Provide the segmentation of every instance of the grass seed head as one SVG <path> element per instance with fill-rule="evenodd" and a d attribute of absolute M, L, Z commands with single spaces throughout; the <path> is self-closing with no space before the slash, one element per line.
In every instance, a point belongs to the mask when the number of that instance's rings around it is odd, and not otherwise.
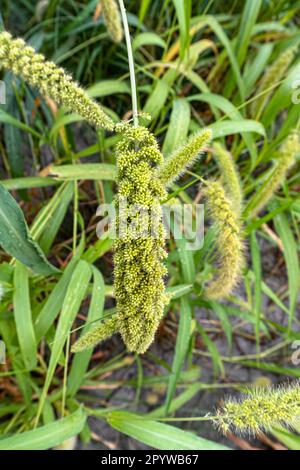
<path fill-rule="evenodd" d="M 233 212 L 231 201 L 228 199 L 222 186 L 219 182 L 209 182 L 204 191 L 207 201 L 208 210 L 212 220 L 217 228 L 217 240 L 216 242 L 219 255 L 219 260 L 218 273 L 214 279 L 208 285 L 205 292 L 206 296 L 210 299 L 218 299 L 228 296 L 232 291 L 239 280 L 243 263 L 243 245 L 241 233 L 241 228 L 239 219 L 234 211 Z"/>
<path fill-rule="evenodd" d="M 14 39 L 8 32 L 0 33 L 0 67 L 11 71 L 16 75 L 20 76 L 32 86 L 36 87 L 40 90 L 42 94 L 51 98 L 57 103 L 63 106 L 69 110 L 80 115 L 92 125 L 98 128 L 104 128 L 108 130 L 113 130 L 114 126 L 113 122 L 96 102 L 91 99 L 82 88 L 80 88 L 66 72 L 52 62 L 46 61 L 44 56 L 38 53 L 21 39 Z"/>
<path fill-rule="evenodd" d="M 108 32 L 112 40 L 116 43 L 122 42 L 123 37 L 123 31 L 120 13 L 118 5 L 115 0 L 101 0 L 103 12 L 104 21 Z"/>
<path fill-rule="evenodd" d="M 216 417 L 216 423 L 218 427 L 223 433 L 232 432 L 243 434 L 257 435 L 261 432 L 266 431 L 270 431 L 273 427 L 282 426 L 288 428 L 292 428 L 300 422 L 300 388 L 299 381 L 288 386 L 284 386 L 277 388 L 268 387 L 249 389 L 249 392 L 239 400 L 228 398 L 218 411 Z"/>

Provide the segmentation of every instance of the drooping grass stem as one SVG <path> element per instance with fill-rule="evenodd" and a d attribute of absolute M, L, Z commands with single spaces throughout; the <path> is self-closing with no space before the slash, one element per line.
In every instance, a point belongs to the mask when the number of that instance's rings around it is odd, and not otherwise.
<path fill-rule="evenodd" d="M 131 43 L 130 33 L 129 29 L 127 16 L 126 11 L 123 0 L 119 0 L 119 2 L 124 31 L 126 41 L 128 57 L 129 68 L 130 76 L 131 88 L 132 100 L 133 122 L 135 127 L 139 126 L 138 125 L 138 118 L 137 95 L 136 84 L 135 73 L 134 62 Z"/>

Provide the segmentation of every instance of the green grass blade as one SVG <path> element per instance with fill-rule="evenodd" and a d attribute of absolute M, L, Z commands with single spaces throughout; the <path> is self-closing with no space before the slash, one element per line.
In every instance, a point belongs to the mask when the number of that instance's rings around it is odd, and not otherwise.
<path fill-rule="evenodd" d="M 27 225 L 22 212 L 16 201 L 4 187 L 0 183 L 0 243 L 6 252 L 39 274 L 47 275 L 59 272 L 57 269 L 48 262 L 44 254 L 37 243 L 31 238 Z"/>
<path fill-rule="evenodd" d="M 67 290 L 69 284 L 73 273 L 75 269 L 78 262 L 78 258 L 74 257 L 70 262 L 64 272 L 60 279 L 49 296 L 42 309 L 38 315 L 35 321 L 35 329 L 36 335 L 38 342 L 44 336 L 45 336 L 58 314 L 61 309 Z"/>
<path fill-rule="evenodd" d="M 86 421 L 86 416 L 83 410 L 81 408 L 71 415 L 62 419 L 33 430 L 0 439 L 0 450 L 46 450 L 56 446 L 68 439 L 80 433 Z"/>
<path fill-rule="evenodd" d="M 164 155 L 167 156 L 171 154 L 175 150 L 180 147 L 187 137 L 190 121 L 190 109 L 189 104 L 185 98 L 179 98 L 174 100 L 173 107 L 171 115 L 170 122 L 162 150 Z"/>
<path fill-rule="evenodd" d="M 231 450 L 225 446 L 216 443 L 202 438 L 196 435 L 173 426 L 159 422 L 153 421 L 147 421 L 144 416 L 140 416 L 125 412 L 111 412 L 108 418 L 108 423 L 115 429 L 155 449 L 166 450 Z"/>
<path fill-rule="evenodd" d="M 45 399 L 55 371 L 55 369 L 59 361 L 61 353 L 70 333 L 71 327 L 78 312 L 81 304 L 86 294 L 87 288 L 92 274 L 91 269 L 89 264 L 81 260 L 77 265 L 73 273 L 65 296 L 54 339 L 52 346 L 52 350 L 46 377 L 37 415 L 37 422 L 42 411 Z"/>
<path fill-rule="evenodd" d="M 291 328 L 295 315 L 296 308 L 298 295 L 300 284 L 300 268 L 297 245 L 286 215 L 282 213 L 275 217 L 275 227 L 278 234 L 283 244 L 284 250 L 284 255 L 287 271 L 288 276 L 289 296 L 289 328 Z"/>
<path fill-rule="evenodd" d="M 74 165 L 52 166 L 50 172 L 54 176 L 60 179 L 71 180 L 105 180 L 114 181 L 116 176 L 116 166 L 109 164 L 102 164 L 98 163 L 94 164 L 87 163 L 87 164 L 78 165 Z"/>
<path fill-rule="evenodd" d="M 165 413 L 168 414 L 176 389 L 176 385 L 187 354 L 191 333 L 191 328 L 192 316 L 191 307 L 189 303 L 188 299 L 185 295 L 181 300 L 180 318 L 176 342 L 175 351 L 172 367 L 172 372 L 169 379 L 167 393 L 165 409 Z"/>
<path fill-rule="evenodd" d="M 246 57 L 249 46 L 254 25 L 255 25 L 262 4 L 262 0 L 255 0 L 257 1 L 250 0 L 246 0 L 239 31 L 237 39 L 237 59 L 239 66 L 242 66 Z"/>
<path fill-rule="evenodd" d="M 96 267 L 92 267 L 93 275 L 93 287 L 91 301 L 87 318 L 87 326 L 82 330 L 82 334 L 86 334 L 92 326 L 88 324 L 102 318 L 105 298 L 105 286 L 103 277 Z M 93 350 L 89 350 L 75 354 L 70 371 L 68 379 L 68 389 L 67 391 L 70 396 L 74 396 L 79 388 L 82 382 L 90 360 Z"/>
<path fill-rule="evenodd" d="M 261 316 L 262 298 L 261 294 L 262 274 L 261 260 L 260 247 L 257 240 L 255 232 L 252 232 L 251 237 L 251 249 L 252 261 L 254 277 L 254 287 L 253 312 L 254 316 L 256 320 L 255 323 L 255 332 L 257 352 L 259 350 L 260 341 L 259 343 L 260 328 Z"/>
<path fill-rule="evenodd" d="M 29 281 L 28 270 L 25 266 L 18 262 L 17 262 L 15 267 L 14 278 L 14 293 L 13 297 L 14 315 L 18 339 L 25 367 L 29 369 L 33 369 L 36 367 L 37 359 L 37 347 L 33 325 L 30 300 L 29 287 Z"/>
<path fill-rule="evenodd" d="M 208 126 L 213 132 L 213 138 L 215 139 L 229 135 L 240 134 L 250 132 L 256 133 L 263 136 L 266 136 L 266 131 L 262 124 L 254 120 L 245 119 L 241 120 L 221 121 L 217 122 Z"/>

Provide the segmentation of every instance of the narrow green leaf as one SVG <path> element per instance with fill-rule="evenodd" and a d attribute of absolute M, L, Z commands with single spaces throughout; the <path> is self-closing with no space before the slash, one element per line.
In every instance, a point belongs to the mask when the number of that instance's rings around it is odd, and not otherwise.
<path fill-rule="evenodd" d="M 2 185 L 8 190 L 16 190 L 34 188 L 39 188 L 51 186 L 56 186 L 60 182 L 52 178 L 44 177 L 33 177 L 27 176 L 29 177 L 24 177 L 8 179 L 2 181 Z"/>
<path fill-rule="evenodd" d="M 237 60 L 240 67 L 242 65 L 246 57 L 252 34 L 253 28 L 256 23 L 257 18 L 262 4 L 262 0 L 255 0 L 257 1 L 250 0 L 246 0 L 241 21 L 238 35 L 236 43 L 237 45 Z"/>
<path fill-rule="evenodd" d="M 133 51 L 145 46 L 152 45 L 164 48 L 166 47 L 166 43 L 160 36 L 155 33 L 151 32 L 144 32 L 135 36 L 132 42 L 132 45 Z"/>
<path fill-rule="evenodd" d="M 97 98 L 111 95 L 119 94 L 123 94 L 125 93 L 130 94 L 130 86 L 125 82 L 118 80 L 104 80 L 97 83 L 88 88 L 87 91 L 88 95 L 93 98 Z"/>
<path fill-rule="evenodd" d="M 0 107 L 0 122 L 12 125 L 40 139 L 43 137 L 40 134 L 30 127 L 24 124 L 20 121 L 12 116 L 8 113 L 2 109 Z"/>
<path fill-rule="evenodd" d="M 155 449 L 166 450 L 231 450 L 225 446 L 219 444 L 202 438 L 196 435 L 173 426 L 159 422 L 153 421 L 147 421 L 144 416 L 133 415 L 132 413 L 115 411 L 109 414 L 108 419 L 108 423 L 115 429 Z"/>
<path fill-rule="evenodd" d="M 14 274 L 14 292 L 13 296 L 14 314 L 15 321 L 18 339 L 20 346 L 25 366 L 29 369 L 34 369 L 37 362 L 37 347 L 33 325 L 29 291 L 29 283 L 28 270 L 25 266 L 18 262 L 16 262 Z"/>
<path fill-rule="evenodd" d="M 42 411 L 49 387 L 51 383 L 54 373 L 70 331 L 75 318 L 79 310 L 81 304 L 85 296 L 92 272 L 89 264 L 84 261 L 80 260 L 73 273 L 65 296 L 54 339 L 52 346 L 52 350 L 46 377 L 37 415 L 37 422 Z"/>
<path fill-rule="evenodd" d="M 5 251 L 36 272 L 37 274 L 48 275 L 59 272 L 59 270 L 50 264 L 47 260 L 44 254 L 38 245 L 31 237 L 22 212 L 15 200 L 4 186 L 0 184 L 0 243 Z"/>
<path fill-rule="evenodd" d="M 80 433 L 86 421 L 86 415 L 82 409 L 78 409 L 75 413 L 67 417 L 33 430 L 0 439 L 0 450 L 45 450 L 50 449 L 60 444 L 66 440 Z"/>
<path fill-rule="evenodd" d="M 220 121 L 210 125 L 211 126 L 207 126 L 212 130 L 214 139 L 224 136 L 250 132 L 257 133 L 265 137 L 266 136 L 266 132 L 262 124 L 257 121 L 245 119 L 243 120 Z"/>
<path fill-rule="evenodd" d="M 300 284 L 300 266 L 298 254 L 298 250 L 296 242 L 293 233 L 291 229 L 286 215 L 282 213 L 276 216 L 274 220 L 275 224 L 276 230 L 283 244 L 284 250 L 284 256 L 287 269 L 289 290 L 289 328 L 291 328 L 295 315 Z"/>
<path fill-rule="evenodd" d="M 272 434 L 289 449 L 292 450 L 300 450 L 300 436 L 293 433 L 285 429 L 272 429 Z"/>
<path fill-rule="evenodd" d="M 87 324 L 81 334 L 86 334 L 92 326 L 91 323 L 102 318 L 105 298 L 105 286 L 103 277 L 96 267 L 92 267 L 93 275 L 93 287 L 91 301 L 87 318 Z M 75 354 L 72 364 L 68 379 L 68 393 L 70 396 L 74 396 L 81 385 L 91 357 L 93 353 L 92 349 Z"/>
<path fill-rule="evenodd" d="M 116 166 L 109 164 L 102 164 L 100 163 L 92 164 L 87 164 L 75 165 L 51 166 L 50 174 L 61 179 L 75 180 L 79 179 L 86 180 L 115 180 L 116 174 Z"/>
<path fill-rule="evenodd" d="M 173 105 L 170 121 L 167 133 L 164 142 L 162 150 L 164 155 L 167 156 L 171 154 L 175 150 L 180 147 L 187 137 L 190 121 L 190 107 L 188 101 L 184 98 L 179 98 L 174 100 Z"/>
<path fill-rule="evenodd" d="M 254 316 L 256 320 L 255 323 L 255 330 L 256 342 L 257 350 L 259 350 L 260 340 L 259 336 L 260 332 L 261 311 L 262 301 L 261 291 L 262 275 L 260 247 L 257 240 L 254 230 L 251 234 L 251 251 L 253 268 L 254 278 L 254 289 L 253 312 Z"/>
<path fill-rule="evenodd" d="M 58 314 L 61 309 L 67 290 L 69 284 L 73 273 L 75 269 L 78 262 L 77 257 L 73 257 L 69 263 L 63 274 L 55 286 L 37 317 L 35 321 L 35 332 L 38 343 L 42 337 L 45 336 Z"/>
<path fill-rule="evenodd" d="M 190 305 L 187 297 L 185 296 L 181 298 L 181 307 L 179 324 L 176 342 L 175 351 L 172 367 L 172 372 L 169 379 L 167 392 L 166 403 L 166 413 L 167 415 L 176 390 L 176 386 L 188 349 L 191 334 L 191 330 L 192 314 Z"/>

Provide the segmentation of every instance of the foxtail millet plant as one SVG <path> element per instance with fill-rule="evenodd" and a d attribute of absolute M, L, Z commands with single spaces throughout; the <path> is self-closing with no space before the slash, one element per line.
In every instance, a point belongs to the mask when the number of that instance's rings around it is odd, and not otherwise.
<path fill-rule="evenodd" d="M 76 342 L 72 347 L 72 352 L 76 353 L 84 350 L 89 348 L 96 343 L 104 340 L 110 338 L 113 334 L 118 332 L 117 316 L 115 315 L 108 319 L 105 319 L 98 325 L 90 329 L 88 333 L 83 334 Z"/>
<path fill-rule="evenodd" d="M 217 229 L 217 234 L 216 243 L 219 256 L 218 265 L 218 272 L 215 278 L 212 279 L 205 290 L 206 297 L 210 299 L 219 299 L 228 296 L 232 291 L 238 282 L 244 262 L 242 232 L 241 223 L 239 217 L 233 209 L 233 204 L 226 194 L 222 186 L 219 182 L 208 182 L 204 188 L 204 192 L 207 202 L 208 211 L 211 217 L 213 223 Z"/>
<path fill-rule="evenodd" d="M 116 0 L 100 0 L 102 8 L 104 20 L 109 35 L 114 42 L 117 43 L 121 42 L 123 37 L 123 31 L 120 14 L 119 8 Z"/>
<path fill-rule="evenodd" d="M 250 216 L 252 218 L 258 215 L 259 213 L 267 204 L 271 200 L 279 186 L 284 180 L 288 171 L 295 163 L 296 159 L 296 155 L 300 152 L 299 131 L 294 130 L 287 138 L 282 145 L 279 152 L 279 156 L 275 163 L 273 168 L 267 180 L 262 185 L 259 191 L 255 193 L 253 197 L 250 200 L 245 210 L 244 215 Z"/>
<path fill-rule="evenodd" d="M 273 93 L 274 89 L 275 88 L 271 88 L 282 79 L 285 75 L 296 54 L 298 47 L 293 46 L 289 48 L 280 54 L 276 61 L 268 68 L 263 76 L 257 91 L 256 95 L 263 93 L 262 95 L 257 97 L 253 102 L 251 106 L 251 115 L 257 119 L 260 116 Z"/>
<path fill-rule="evenodd" d="M 163 262 L 167 255 L 165 248 L 165 237 L 162 219 L 162 209 L 160 201 L 166 198 L 166 190 L 158 178 L 155 166 L 163 162 L 163 157 L 154 136 L 144 127 L 132 127 L 125 123 L 116 125 L 116 129 L 123 137 L 117 148 L 117 170 L 118 193 L 116 198 L 117 218 L 117 230 L 121 230 L 119 207 L 124 199 L 128 205 L 128 217 L 139 233 L 137 237 L 129 225 L 124 234 L 120 234 L 115 244 L 114 271 L 114 279 L 119 331 L 129 351 L 145 352 L 153 340 L 165 307 L 168 302 L 163 278 L 167 272 Z M 146 220 L 138 214 L 138 221 L 131 210 L 134 206 L 146 210 Z"/>
<path fill-rule="evenodd" d="M 185 172 L 188 167 L 190 167 L 204 149 L 210 142 L 212 137 L 212 131 L 209 129 L 204 129 L 190 138 L 182 147 L 178 149 L 166 159 L 159 169 L 159 177 L 162 183 L 167 187 L 168 187 Z"/>
<path fill-rule="evenodd" d="M 77 351 L 91 347 L 100 340 L 118 331 L 121 335 L 128 349 L 140 353 L 145 352 L 154 339 L 155 332 L 163 315 L 164 308 L 168 302 L 163 279 L 167 272 L 163 262 L 166 257 L 164 228 L 162 222 L 162 213 L 161 202 L 165 200 L 167 195 L 166 188 L 186 170 L 200 154 L 213 136 L 209 129 L 205 129 L 193 137 L 165 161 L 152 134 L 144 127 L 139 126 L 135 127 L 123 122 L 115 125 L 98 104 L 93 101 L 63 70 L 37 53 L 21 39 L 13 39 L 9 32 L 0 33 L 0 66 L 21 76 L 32 85 L 38 87 L 43 93 L 70 110 L 79 114 L 94 126 L 114 130 L 123 137 L 117 147 L 117 174 L 118 192 L 115 203 L 117 209 L 125 198 L 130 210 L 127 221 L 136 222 L 147 234 L 138 237 L 129 230 L 117 239 L 115 245 L 115 257 L 114 280 L 117 314 L 112 319 L 92 329 L 72 348 Z M 209 183 L 206 194 L 213 219 L 219 228 L 218 246 L 221 256 L 219 277 L 206 289 L 210 299 L 227 295 L 235 284 L 240 270 L 242 247 L 239 224 L 230 207 L 230 203 L 219 183 Z M 135 220 L 135 216 L 130 213 L 135 205 L 143 206 L 150 217 Z M 120 219 L 116 218 L 117 229 L 120 229 Z M 156 233 L 153 235 L 154 224 Z"/>
<path fill-rule="evenodd" d="M 117 330 L 121 335 L 129 351 L 144 353 L 153 341 L 155 333 L 162 318 L 165 306 L 170 302 L 165 290 L 164 277 L 167 273 L 164 263 L 166 256 L 164 227 L 162 221 L 162 212 L 161 201 L 166 200 L 167 194 L 165 186 L 166 180 L 161 175 L 176 177 L 176 171 L 182 173 L 189 162 L 198 156 L 211 138 L 211 131 L 205 130 L 190 140 L 187 145 L 171 157 L 172 165 L 166 165 L 155 138 L 145 127 L 133 127 L 126 123 L 118 123 L 115 130 L 123 136 L 117 147 L 117 174 L 118 192 L 115 202 L 117 212 L 116 225 L 118 237 L 115 244 L 114 267 L 114 282 L 117 307 L 117 313 L 113 321 L 112 335 Z M 94 328 L 84 335 L 73 347 L 74 352 L 91 347 L 96 343 L 107 337 L 108 328 L 99 326 Z M 121 236 L 120 208 L 124 200 L 129 209 L 125 220 L 135 224 L 135 233 L 130 225 Z M 140 212 L 136 216 L 130 210 L 135 207 L 146 209 L 146 220 L 140 217 Z M 137 232 L 142 234 L 136 237 Z"/>
<path fill-rule="evenodd" d="M 46 60 L 44 56 L 38 53 L 21 39 L 14 39 L 9 32 L 2 32 L 0 35 L 0 69 L 4 68 L 25 79 L 30 85 L 38 88 L 42 94 L 51 98 L 57 103 L 65 107 L 70 111 L 77 113 L 93 126 L 106 129 L 112 131 L 114 127 L 114 123 L 98 104 L 90 98 L 83 89 L 79 87 L 65 71 L 52 62 Z"/>
<path fill-rule="evenodd" d="M 275 388 L 270 387 L 249 389 L 248 393 L 240 399 L 231 399 L 225 400 L 223 404 L 213 419 L 219 430 L 225 433 L 230 432 L 234 432 L 238 434 L 246 434 L 259 435 L 260 432 L 269 431 L 276 427 L 282 426 L 286 428 L 292 428 L 300 423 L 300 386 L 298 381 L 296 383 L 286 386 Z"/>
<path fill-rule="evenodd" d="M 220 169 L 226 192 L 228 196 L 232 202 L 232 206 L 237 215 L 240 216 L 241 213 L 243 197 L 241 187 L 239 176 L 232 156 L 220 143 L 214 143 L 213 147 L 216 158 L 217 163 Z"/>

